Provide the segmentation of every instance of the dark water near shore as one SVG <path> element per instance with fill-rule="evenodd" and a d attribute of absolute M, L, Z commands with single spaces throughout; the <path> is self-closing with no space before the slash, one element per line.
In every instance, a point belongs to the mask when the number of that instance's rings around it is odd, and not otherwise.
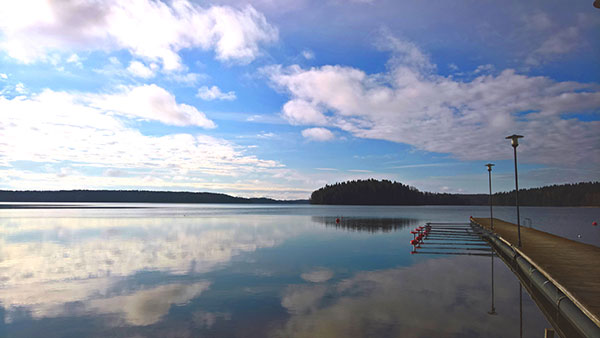
<path fill-rule="evenodd" d="M 0 209 L 0 337 L 381 337 L 516 337 L 519 332 L 519 282 L 498 258 L 494 260 L 496 316 L 489 315 L 491 300 L 491 257 L 435 255 L 410 255 L 410 230 L 416 226 L 435 221 L 467 222 L 469 216 L 486 217 L 489 211 L 486 207 L 401 207 L 222 205 L 131 205 L 137 208 L 112 209 L 110 204 L 94 204 L 92 209 Z M 600 228 L 591 226 L 592 221 L 600 221 L 600 208 L 521 208 L 525 224 L 590 244 L 600 245 Z M 528 296 L 523 297 L 524 337 L 540 337 L 548 323 Z M 494 209 L 496 217 L 515 222 L 514 208 L 499 207 Z M 343 217 L 342 225 L 336 225 L 335 217 Z"/>

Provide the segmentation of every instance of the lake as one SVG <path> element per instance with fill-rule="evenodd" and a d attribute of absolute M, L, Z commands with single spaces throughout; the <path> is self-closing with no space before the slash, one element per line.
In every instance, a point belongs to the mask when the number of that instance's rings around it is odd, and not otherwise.
<path fill-rule="evenodd" d="M 74 210 L 59 203 L 41 208 L 0 209 L 0 337 L 455 337 L 514 337 L 519 335 L 519 320 L 522 315 L 524 337 L 540 337 L 549 324 L 524 290 L 521 314 L 519 310 L 519 281 L 499 258 L 474 256 L 436 255 L 411 255 L 411 229 L 427 222 L 467 222 L 469 217 L 489 217 L 489 207 L 469 206 L 378 207 L 368 206 L 121 204 L 78 204 Z M 544 208 L 522 207 L 521 214 L 525 225 L 591 244 L 600 245 L 600 229 L 590 224 L 600 220 L 600 208 Z M 514 207 L 495 207 L 494 216 L 516 222 Z M 491 315 L 491 264 L 494 268 L 496 315 Z"/>

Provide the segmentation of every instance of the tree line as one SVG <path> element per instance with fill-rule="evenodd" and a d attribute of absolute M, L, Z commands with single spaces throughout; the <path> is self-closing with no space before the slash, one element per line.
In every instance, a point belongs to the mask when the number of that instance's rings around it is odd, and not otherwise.
<path fill-rule="evenodd" d="M 546 186 L 542 187 L 519 190 L 519 204 L 526 206 L 600 206 L 600 182 L 581 182 L 581 183 L 557 185 Z M 509 205 L 514 204 L 514 190 L 510 192 L 501 192 L 494 194 L 494 203 L 501 205 Z"/>
<path fill-rule="evenodd" d="M 422 192 L 415 188 L 395 181 L 369 179 L 367 180 L 355 180 L 328 185 L 313 192 L 310 199 L 310 204 L 367 205 L 489 205 L 489 194 L 457 194 Z M 600 206 L 600 182 L 581 182 L 583 183 L 555 185 L 536 188 L 519 190 L 519 204 L 525 206 Z M 515 190 L 508 192 L 500 192 L 493 194 L 493 205 L 515 205 Z"/>
<path fill-rule="evenodd" d="M 267 198 L 250 198 L 236 197 L 220 193 L 198 192 L 147 191 L 139 190 L 71 190 L 49 191 L 18 191 L 0 190 L 0 201 L 5 202 L 103 202 L 158 203 L 260 203 L 264 204 L 275 203 L 307 203 L 307 200 L 288 201 L 284 201 Z"/>

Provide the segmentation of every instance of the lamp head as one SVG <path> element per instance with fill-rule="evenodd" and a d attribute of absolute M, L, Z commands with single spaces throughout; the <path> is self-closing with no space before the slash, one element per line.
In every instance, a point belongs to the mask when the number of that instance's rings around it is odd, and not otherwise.
<path fill-rule="evenodd" d="M 494 164 L 490 163 L 484 165 L 487 166 L 489 172 L 493 171 L 492 170 L 492 166 L 493 168 Z"/>
<path fill-rule="evenodd" d="M 522 135 L 518 135 L 515 134 L 508 136 L 504 139 L 511 139 L 511 144 L 513 147 L 517 147 L 519 144 L 518 139 L 523 137 Z"/>

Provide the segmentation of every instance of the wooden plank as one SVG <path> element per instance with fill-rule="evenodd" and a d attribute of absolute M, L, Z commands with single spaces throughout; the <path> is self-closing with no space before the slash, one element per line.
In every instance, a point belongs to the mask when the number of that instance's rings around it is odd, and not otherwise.
<path fill-rule="evenodd" d="M 534 266 L 549 279 L 587 315 L 596 325 L 600 326 L 600 248 L 593 245 L 578 242 L 538 230 L 521 226 L 521 248 L 517 247 L 518 240 L 517 225 L 494 218 L 493 222 L 494 228 L 494 233 Z M 486 229 L 490 230 L 490 218 L 472 218 L 473 222 Z"/>

